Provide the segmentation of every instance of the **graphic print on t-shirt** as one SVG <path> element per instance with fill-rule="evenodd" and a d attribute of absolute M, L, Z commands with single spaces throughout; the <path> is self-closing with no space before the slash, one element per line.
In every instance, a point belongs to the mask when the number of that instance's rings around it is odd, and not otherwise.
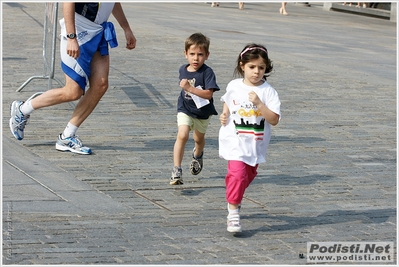
<path fill-rule="evenodd" d="M 234 107 L 238 109 L 232 110 L 232 115 L 234 115 L 234 122 L 237 135 L 246 135 L 253 136 L 257 140 L 263 140 L 264 132 L 265 120 L 266 119 L 262 117 L 261 113 L 253 103 L 249 102 L 241 102 L 233 100 Z M 235 120 L 239 118 L 239 121 Z"/>
<path fill-rule="evenodd" d="M 190 86 L 195 87 L 195 83 L 196 79 L 194 78 L 190 79 L 187 80 L 190 85 Z M 186 92 L 185 93 L 185 98 L 189 100 L 193 99 L 192 98 L 190 93 Z"/>

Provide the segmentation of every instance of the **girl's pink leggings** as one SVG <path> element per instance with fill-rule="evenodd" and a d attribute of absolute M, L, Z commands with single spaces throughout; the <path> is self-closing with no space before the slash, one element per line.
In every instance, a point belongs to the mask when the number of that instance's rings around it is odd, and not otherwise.
<path fill-rule="evenodd" d="M 225 178 L 226 190 L 226 199 L 228 203 L 237 205 L 241 203 L 246 189 L 254 179 L 256 177 L 258 165 L 254 166 L 254 167 L 247 164 L 241 161 L 230 160 L 228 163 L 228 170 L 227 174 Z"/>

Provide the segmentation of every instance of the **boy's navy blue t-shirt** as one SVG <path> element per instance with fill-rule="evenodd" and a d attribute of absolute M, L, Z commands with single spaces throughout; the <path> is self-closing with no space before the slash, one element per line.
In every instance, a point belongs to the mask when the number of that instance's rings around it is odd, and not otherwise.
<path fill-rule="evenodd" d="M 210 90 L 219 91 L 220 89 L 216 82 L 216 77 L 213 71 L 210 67 L 205 64 L 199 69 L 195 72 L 191 72 L 187 71 L 188 64 L 185 64 L 180 67 L 179 72 L 179 81 L 183 79 L 187 79 L 191 83 L 193 87 L 200 87 L 204 90 Z M 182 112 L 191 117 L 199 119 L 208 119 L 212 115 L 216 115 L 218 114 L 214 106 L 213 101 L 213 96 L 210 100 L 210 103 L 198 109 L 190 95 L 188 94 L 182 89 L 180 95 L 178 99 L 177 110 L 178 112 Z"/>

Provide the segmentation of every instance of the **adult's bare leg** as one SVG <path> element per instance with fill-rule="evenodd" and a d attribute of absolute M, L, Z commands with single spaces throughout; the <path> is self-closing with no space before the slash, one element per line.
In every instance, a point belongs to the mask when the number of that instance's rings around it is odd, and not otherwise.
<path fill-rule="evenodd" d="M 82 124 L 95 108 L 102 97 L 108 89 L 108 81 L 110 61 L 109 56 L 101 56 L 99 52 L 96 52 L 93 57 L 91 64 L 91 76 L 89 79 L 89 88 L 80 100 L 76 106 L 72 116 L 69 122 L 74 125 L 78 127 Z"/>
<path fill-rule="evenodd" d="M 77 83 L 65 74 L 66 80 L 66 85 L 61 88 L 56 88 L 46 91 L 42 94 L 32 99 L 31 105 L 35 110 L 41 108 L 59 104 L 72 101 L 79 99 L 83 95 L 83 91 Z"/>

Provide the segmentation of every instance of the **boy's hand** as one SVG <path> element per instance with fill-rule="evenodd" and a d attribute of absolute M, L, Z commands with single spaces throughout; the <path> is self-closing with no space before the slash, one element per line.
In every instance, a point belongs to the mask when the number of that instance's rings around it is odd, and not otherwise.
<path fill-rule="evenodd" d="M 189 93 L 189 89 L 191 86 L 187 79 L 182 79 L 180 82 L 180 87 L 184 90 Z"/>
<path fill-rule="evenodd" d="M 226 125 L 228 120 L 229 114 L 225 113 L 222 113 L 220 116 L 220 121 L 222 126 L 225 126 Z"/>

